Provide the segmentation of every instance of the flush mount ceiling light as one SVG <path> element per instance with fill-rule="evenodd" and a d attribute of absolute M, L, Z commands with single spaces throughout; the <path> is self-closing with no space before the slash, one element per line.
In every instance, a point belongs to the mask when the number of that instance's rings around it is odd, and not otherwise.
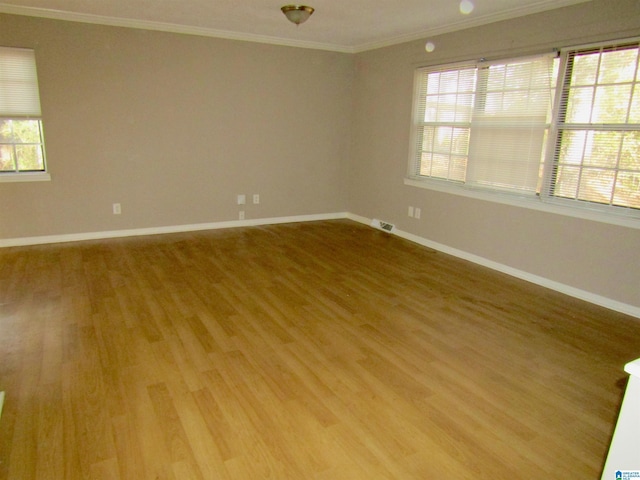
<path fill-rule="evenodd" d="M 459 8 L 461 13 L 466 15 L 471 13 L 474 9 L 474 3 L 470 0 L 461 0 Z"/>
<path fill-rule="evenodd" d="M 314 11 L 314 8 L 308 6 L 300 5 L 286 5 L 281 8 L 282 12 L 284 13 L 288 20 L 297 25 L 298 25 L 306 21 Z"/>

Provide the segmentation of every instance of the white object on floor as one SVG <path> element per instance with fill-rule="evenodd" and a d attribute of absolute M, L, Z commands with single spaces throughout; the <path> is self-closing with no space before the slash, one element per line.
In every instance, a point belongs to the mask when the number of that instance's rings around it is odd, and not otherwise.
<path fill-rule="evenodd" d="M 640 478 L 640 449 L 638 444 L 640 437 L 640 358 L 625 365 L 625 371 L 630 374 L 626 390 L 603 473 L 602 480 L 611 480 L 633 478 Z"/>

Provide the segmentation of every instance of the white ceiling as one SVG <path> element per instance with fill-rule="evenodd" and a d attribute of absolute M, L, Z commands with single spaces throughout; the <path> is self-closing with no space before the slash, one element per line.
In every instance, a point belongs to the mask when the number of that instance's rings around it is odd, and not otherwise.
<path fill-rule="evenodd" d="M 461 14 L 459 6 L 460 0 L 298 0 L 317 9 L 307 22 L 299 26 L 289 23 L 279 9 L 287 0 L 10 0 L 0 3 L 0 12 L 112 25 L 168 31 L 346 52 L 357 52 L 461 29 L 584 2 L 591 0 L 471 0 L 475 7 L 469 15 Z"/>

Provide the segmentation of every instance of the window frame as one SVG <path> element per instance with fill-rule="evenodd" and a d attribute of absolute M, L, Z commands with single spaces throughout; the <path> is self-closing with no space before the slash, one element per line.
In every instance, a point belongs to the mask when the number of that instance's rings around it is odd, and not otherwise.
<path fill-rule="evenodd" d="M 418 155 L 418 124 L 417 120 L 420 90 L 420 72 L 426 69 L 433 71 L 447 71 L 465 68 L 478 62 L 459 62 L 441 65 L 419 66 L 414 70 L 414 90 L 412 104 L 412 114 L 408 170 L 404 181 L 405 185 L 416 187 L 526 208 L 636 228 L 640 228 L 640 208 L 601 204 L 587 201 L 567 199 L 555 196 L 550 191 L 551 174 L 556 167 L 555 158 L 549 156 L 556 148 L 557 129 L 559 98 L 562 93 L 568 53 L 593 48 L 603 48 L 638 43 L 640 38 L 631 38 L 586 45 L 568 47 L 554 51 L 560 55 L 560 64 L 557 75 L 557 83 L 551 121 L 545 155 L 541 166 L 544 166 L 540 191 L 534 196 L 502 191 L 497 189 L 479 188 L 460 182 L 455 182 L 444 179 L 424 176 L 419 174 L 420 162 Z M 504 57 L 505 62 L 525 59 L 531 55 Z"/>
<path fill-rule="evenodd" d="M 585 45 L 568 47 L 561 49 L 561 64 L 559 69 L 554 112 L 550 134 L 550 138 L 555 138 L 556 142 L 548 141 L 545 161 L 550 164 L 545 170 L 542 182 L 541 196 L 544 201 L 562 206 L 581 208 L 586 208 L 600 212 L 640 219 L 640 207 L 628 207 L 621 205 L 606 204 L 593 201 L 567 198 L 553 193 L 556 187 L 553 183 L 559 164 L 558 158 L 562 143 L 562 133 L 568 131 L 577 131 L 581 128 L 596 131 L 618 132 L 627 131 L 636 131 L 640 133 L 640 124 L 620 123 L 600 123 L 592 122 L 580 124 L 566 121 L 568 98 L 566 94 L 572 87 L 568 81 L 569 58 L 571 54 L 585 53 L 596 50 L 604 51 L 608 50 L 613 51 L 632 45 L 637 49 L 637 57 L 640 61 L 640 37 L 635 38 L 616 40 Z M 637 79 L 640 78 L 640 67 L 637 66 L 636 75 L 637 88 L 636 95 L 640 95 L 640 83 Z M 623 169 L 618 166 L 615 169 L 616 174 Z M 597 81 L 591 85 L 595 88 L 599 85 Z M 595 110 L 592 104 L 591 113 Z M 637 127 L 629 127 L 629 125 L 637 125 Z M 582 162 L 579 168 L 584 168 Z M 633 92 L 629 95 L 633 97 Z"/>
<path fill-rule="evenodd" d="M 28 84 L 28 88 L 17 87 L 18 96 L 13 96 L 17 93 L 9 87 L 5 94 L 9 93 L 7 98 L 20 99 L 20 103 L 16 103 L 9 100 L 9 104 L 5 103 L 0 114 L 0 121 L 37 121 L 39 142 L 16 142 L 14 137 L 7 141 L 1 141 L 0 145 L 10 146 L 13 151 L 14 158 L 16 157 L 17 147 L 22 145 L 29 146 L 37 145 L 40 151 L 42 162 L 42 169 L 32 170 L 20 170 L 16 159 L 15 170 L 0 170 L 0 183 L 9 182 L 19 182 L 50 181 L 51 177 L 48 168 L 45 144 L 43 123 L 40 102 L 35 50 L 31 48 L 0 46 L 0 56 L 4 51 L 11 50 L 17 53 L 12 58 L 23 57 L 18 52 L 30 52 L 29 58 L 32 62 L 26 70 L 22 59 L 12 65 L 15 69 L 9 69 L 16 77 L 9 77 L 9 83 L 15 82 L 15 78 L 20 78 L 21 85 Z M 22 103 L 22 98 L 28 98 L 27 103 Z M 0 81 L 0 89 L 5 85 Z"/>

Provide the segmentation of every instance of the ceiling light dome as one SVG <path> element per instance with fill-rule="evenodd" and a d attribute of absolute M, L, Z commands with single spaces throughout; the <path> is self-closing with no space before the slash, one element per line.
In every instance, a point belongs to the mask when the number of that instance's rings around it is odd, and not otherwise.
<path fill-rule="evenodd" d="M 298 25 L 306 21 L 314 11 L 314 8 L 308 6 L 300 5 L 286 5 L 280 8 L 287 18 L 294 24 Z"/>

